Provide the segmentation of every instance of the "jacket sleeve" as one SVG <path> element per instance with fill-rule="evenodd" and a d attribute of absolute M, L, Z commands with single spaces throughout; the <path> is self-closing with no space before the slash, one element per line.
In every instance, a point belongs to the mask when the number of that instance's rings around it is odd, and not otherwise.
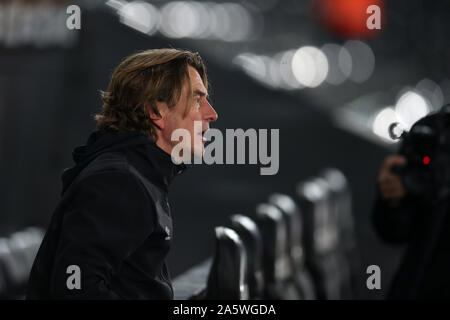
<path fill-rule="evenodd" d="M 417 225 L 422 208 L 413 198 L 408 195 L 396 203 L 390 202 L 385 200 L 378 194 L 374 205 L 372 217 L 377 234 L 386 242 L 394 244 L 401 244 L 408 241 L 414 230 Z"/>
<path fill-rule="evenodd" d="M 67 201 L 63 217 L 60 237 L 55 257 L 50 286 L 53 297 L 57 299 L 118 299 L 122 298 L 110 288 L 111 275 L 117 272 L 125 259 L 138 248 L 153 231 L 155 223 L 154 205 L 150 202 L 143 186 L 130 174 L 126 172 L 102 172 L 85 178 L 76 185 Z M 77 283 L 77 271 L 81 280 Z"/>

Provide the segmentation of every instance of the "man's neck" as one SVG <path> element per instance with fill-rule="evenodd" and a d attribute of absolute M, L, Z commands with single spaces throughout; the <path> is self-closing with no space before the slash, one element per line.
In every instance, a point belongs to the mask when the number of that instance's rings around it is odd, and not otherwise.
<path fill-rule="evenodd" d="M 166 144 L 161 140 L 163 139 L 158 138 L 156 142 L 156 145 L 162 150 L 168 154 L 171 155 L 172 147 L 172 146 Z"/>

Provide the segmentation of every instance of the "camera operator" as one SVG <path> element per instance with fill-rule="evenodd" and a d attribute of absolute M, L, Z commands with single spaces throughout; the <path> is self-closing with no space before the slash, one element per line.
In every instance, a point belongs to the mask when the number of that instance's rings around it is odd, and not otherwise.
<path fill-rule="evenodd" d="M 417 299 L 450 298 L 450 216 L 448 212 L 448 172 L 447 167 L 449 167 L 447 146 L 449 145 L 448 136 L 449 112 L 447 107 L 443 107 L 441 111 L 423 118 L 414 124 L 409 133 L 402 135 L 402 143 L 398 155 L 392 155 L 387 157 L 381 167 L 377 178 L 378 193 L 374 208 L 373 217 L 375 228 L 380 237 L 385 241 L 392 244 L 407 244 L 406 252 L 396 274 L 388 294 L 387 299 Z"/>

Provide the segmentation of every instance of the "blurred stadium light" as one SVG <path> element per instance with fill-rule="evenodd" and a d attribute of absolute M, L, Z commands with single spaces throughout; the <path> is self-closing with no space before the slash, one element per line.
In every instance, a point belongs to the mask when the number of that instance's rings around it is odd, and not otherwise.
<path fill-rule="evenodd" d="M 302 88 L 302 86 L 297 80 L 294 75 L 292 65 L 293 58 L 295 54 L 296 50 L 286 50 L 288 51 L 281 52 L 274 57 L 278 63 L 279 72 L 281 77 L 281 81 L 286 89 L 295 89 Z"/>
<path fill-rule="evenodd" d="M 121 22 L 143 33 L 152 34 L 158 30 L 163 36 L 170 38 L 184 38 L 218 40 L 227 41 L 242 41 L 247 39 L 252 35 L 253 27 L 252 15 L 245 7 L 238 3 L 222 3 L 187 1 L 171 1 L 158 7 L 143 1 L 135 1 L 129 2 L 121 0 L 110 0 L 105 3 L 115 10 L 120 17 Z"/>
<path fill-rule="evenodd" d="M 72 32 L 66 26 L 67 12 L 66 14 L 67 7 L 62 2 L 42 1 L 25 2 L 21 1 L 2 1 L 0 4 L 0 46 L 7 48 L 15 48 L 21 46 L 31 46 L 37 48 L 57 47 L 68 48 L 74 45 L 78 37 L 78 33 Z"/>
<path fill-rule="evenodd" d="M 430 107 L 431 107 L 431 111 L 435 111 L 439 109 L 443 105 L 444 101 L 444 97 L 443 92 L 439 85 L 431 79 L 426 78 L 421 80 L 417 83 L 416 88 L 428 102 Z"/>
<path fill-rule="evenodd" d="M 372 50 L 369 45 L 361 41 L 357 40 L 350 40 L 345 43 L 344 47 L 350 53 L 352 63 L 351 72 L 349 76 L 350 80 L 351 80 L 357 83 L 361 83 L 367 80 L 372 74 L 374 70 L 375 66 L 375 56 Z"/>
<path fill-rule="evenodd" d="M 392 143 L 396 141 L 389 136 L 389 129 L 390 125 L 396 122 L 400 122 L 393 107 L 386 107 L 379 112 L 374 119 L 372 124 L 373 132 L 380 137 L 386 140 L 386 142 Z"/>
<path fill-rule="evenodd" d="M 352 70 L 352 58 L 350 54 L 346 48 L 342 46 L 332 43 L 328 43 L 322 46 L 322 50 L 327 57 L 329 68 L 327 77 L 325 81 L 330 84 L 334 85 L 338 85 L 346 81 L 350 75 Z"/>
<path fill-rule="evenodd" d="M 266 85 L 276 88 L 289 89 L 299 89 L 307 87 L 313 88 L 319 86 L 327 77 L 329 65 L 327 58 L 323 51 L 318 48 L 311 46 L 305 46 L 295 50 L 291 50 L 277 53 L 273 58 L 265 56 L 248 53 L 239 54 L 232 62 L 241 67 L 247 74 Z"/>
<path fill-rule="evenodd" d="M 218 62 L 228 66 L 230 62 L 267 88 L 289 91 L 292 95 L 305 97 L 326 111 L 344 108 L 357 99 L 357 95 L 368 95 L 377 90 L 392 89 L 391 95 L 395 95 L 399 90 L 398 86 L 410 85 L 414 93 L 397 100 L 375 103 L 377 108 L 354 108 L 350 113 L 357 114 L 367 134 L 373 134 L 373 121 L 388 105 L 393 105 L 399 119 L 409 123 L 418 117 L 438 108 L 450 99 L 450 81 L 437 73 L 444 73 L 445 68 L 439 67 L 446 59 L 432 59 L 431 54 L 438 56 L 447 47 L 441 44 L 446 11 L 442 9 L 446 2 L 440 1 L 435 5 L 423 5 L 424 15 L 418 16 L 415 11 L 408 15 L 403 4 L 364 0 L 311 0 L 305 1 L 281 0 L 237 0 L 225 2 L 216 1 L 78 0 L 77 4 L 83 7 L 83 14 L 101 4 L 113 9 L 122 24 L 150 36 L 181 40 L 187 45 L 192 41 L 198 50 L 215 56 Z M 56 26 L 65 25 L 67 1 L 3 1 L 0 5 L 0 45 L 11 48 L 30 44 L 38 49 L 53 46 L 68 48 L 73 47 L 80 34 Z M 368 30 L 365 23 L 368 16 L 366 9 L 369 4 L 381 7 L 382 31 Z M 401 50 L 413 50 L 410 61 L 402 60 L 398 64 L 390 65 L 395 57 L 401 56 Z M 421 21 L 424 27 L 421 33 L 412 25 L 407 23 L 407 19 L 423 20 L 426 14 L 429 19 Z M 421 64 L 427 72 L 420 72 Z M 406 102 L 415 104 L 405 108 Z M 428 46 L 421 45 L 429 39 Z M 417 82 L 415 86 L 410 81 Z"/>
<path fill-rule="evenodd" d="M 297 50 L 292 59 L 292 68 L 294 76 L 300 84 L 304 86 L 313 88 L 318 86 L 324 81 L 327 76 L 328 72 L 328 61 L 326 55 L 319 49 L 315 47 L 311 46 L 305 46 Z"/>
<path fill-rule="evenodd" d="M 431 109 L 429 104 L 425 98 L 421 94 L 414 90 L 407 89 L 407 91 L 402 93 L 401 94 L 396 103 L 395 108 L 396 113 L 401 123 L 405 125 L 408 131 L 414 123 L 421 118 L 425 116 L 429 113 Z"/>
<path fill-rule="evenodd" d="M 160 21 L 160 15 L 158 10 L 152 5 L 146 2 L 139 1 L 135 1 L 122 5 L 118 11 L 120 17 L 120 21 L 125 24 L 139 31 L 150 35 L 155 33 L 159 25 Z"/>

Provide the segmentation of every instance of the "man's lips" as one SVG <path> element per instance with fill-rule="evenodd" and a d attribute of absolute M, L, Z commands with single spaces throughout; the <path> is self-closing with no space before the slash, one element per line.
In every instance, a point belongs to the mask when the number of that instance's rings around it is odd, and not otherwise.
<path fill-rule="evenodd" d="M 203 137 L 202 138 L 203 143 L 205 143 L 207 141 L 205 137 L 204 138 L 204 134 L 209 130 L 207 129 L 199 133 L 198 134 Z"/>

